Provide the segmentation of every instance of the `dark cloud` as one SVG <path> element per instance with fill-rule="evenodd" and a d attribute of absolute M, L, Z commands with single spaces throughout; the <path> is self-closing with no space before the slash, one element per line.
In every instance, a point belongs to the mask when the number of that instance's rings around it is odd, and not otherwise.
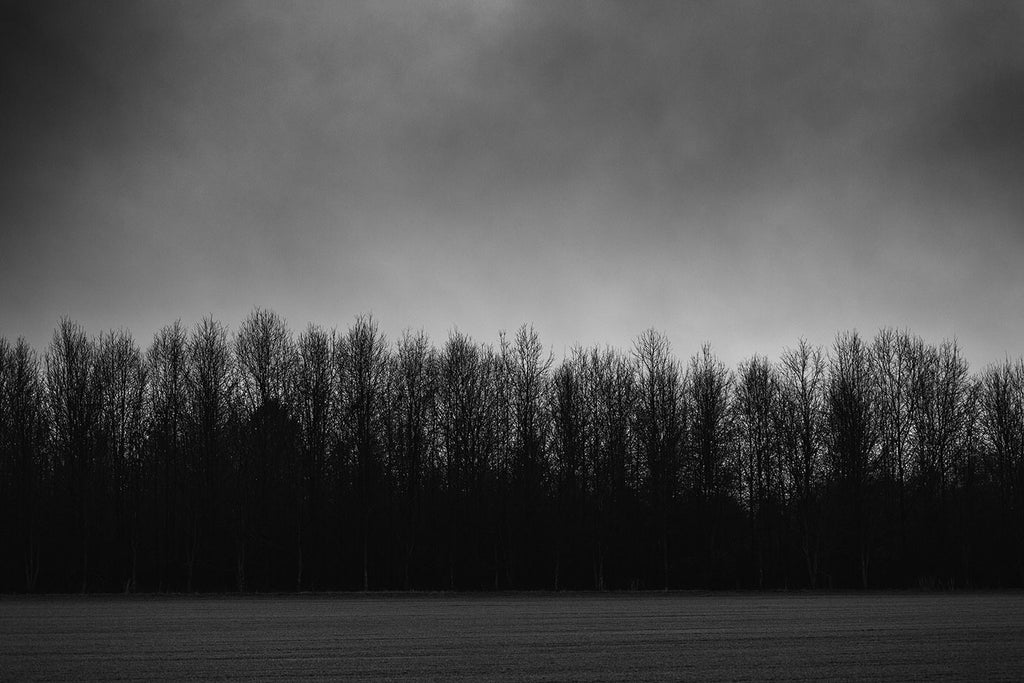
<path fill-rule="evenodd" d="M 0 141 L 0 228 L 6 253 L 2 333 L 42 336 L 64 312 L 95 325 L 151 326 L 212 311 L 233 322 L 255 303 L 276 306 L 291 318 L 341 322 L 371 307 L 385 322 L 426 326 L 437 336 L 454 323 L 481 337 L 530 319 L 557 344 L 585 341 L 622 343 L 646 325 L 664 327 L 689 348 L 709 337 L 729 354 L 770 353 L 803 333 L 825 342 L 838 327 L 913 324 L 936 336 L 958 333 L 982 355 L 1013 348 L 1024 326 L 1004 301 L 1022 287 L 1015 263 L 1021 254 L 1024 54 L 1020 3 L 607 2 L 412 3 L 204 3 L 7 4 L 2 11 Z"/>

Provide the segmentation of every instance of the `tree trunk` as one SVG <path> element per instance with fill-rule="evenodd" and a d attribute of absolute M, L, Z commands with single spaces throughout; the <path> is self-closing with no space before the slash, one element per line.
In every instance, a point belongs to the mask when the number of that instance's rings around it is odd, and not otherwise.
<path fill-rule="evenodd" d="M 243 540 L 238 546 L 236 550 L 236 583 L 238 592 L 243 593 L 246 591 L 245 558 L 245 544 Z"/>
<path fill-rule="evenodd" d="M 31 593 L 35 592 L 40 566 L 40 554 L 38 544 L 35 539 L 30 536 L 28 548 L 25 555 L 24 568 L 27 592 Z"/>
<path fill-rule="evenodd" d="M 366 530 L 364 528 L 362 548 L 362 562 L 363 584 L 363 591 L 369 591 L 368 582 L 368 542 Z"/>

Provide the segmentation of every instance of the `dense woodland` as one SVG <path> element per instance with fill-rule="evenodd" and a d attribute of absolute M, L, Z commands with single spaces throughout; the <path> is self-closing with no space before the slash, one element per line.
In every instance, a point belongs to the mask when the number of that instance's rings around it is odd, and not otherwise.
<path fill-rule="evenodd" d="M 80 325 L 64 319 L 41 357 L 23 341 L 0 343 L 0 591 L 215 591 L 433 589 L 584 589 L 1024 586 L 1024 362 L 1002 361 L 972 375 L 955 341 L 932 345 L 906 332 L 884 329 L 871 339 L 843 332 L 827 350 L 800 341 L 775 361 L 756 356 L 730 370 L 705 346 L 686 361 L 675 358 L 664 335 L 644 331 L 629 350 L 578 348 L 556 363 L 531 327 L 484 345 L 454 331 L 440 348 L 413 331 L 390 343 L 369 317 L 359 317 L 344 334 L 312 326 L 296 336 L 274 312 L 257 309 L 232 333 L 214 319 L 163 327 L 144 351 L 125 330 L 90 337 Z"/>

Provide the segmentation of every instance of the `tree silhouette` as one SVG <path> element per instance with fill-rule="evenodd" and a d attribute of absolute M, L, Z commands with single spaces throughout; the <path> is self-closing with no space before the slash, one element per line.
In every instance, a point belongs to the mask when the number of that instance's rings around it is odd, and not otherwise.
<path fill-rule="evenodd" d="M 784 352 L 780 366 L 779 424 L 781 445 L 786 463 L 787 477 L 792 489 L 790 504 L 795 520 L 797 541 L 810 588 L 817 588 L 819 579 L 821 552 L 821 494 L 825 479 L 825 469 L 822 454 L 828 436 L 826 422 L 826 370 L 822 351 L 801 339 L 796 347 Z"/>
<path fill-rule="evenodd" d="M 190 545 L 187 539 L 190 520 L 183 519 L 180 511 L 189 509 L 186 500 L 197 483 L 191 480 L 186 469 L 187 451 L 186 437 L 189 418 L 188 407 L 188 380 L 189 360 L 186 353 L 186 333 L 179 320 L 157 332 L 147 354 L 149 380 L 148 384 L 150 423 L 146 489 L 150 515 L 153 519 L 158 571 L 158 586 L 162 588 L 172 582 L 171 573 L 176 571 L 172 558 L 180 558 L 182 548 L 189 549 Z M 186 573 L 191 573 L 191 563 L 186 552 Z M 191 589 L 191 579 L 186 582 Z"/>
<path fill-rule="evenodd" d="M 234 459 L 234 473 L 236 487 L 235 514 L 236 580 L 239 590 L 245 590 L 252 559 L 259 566 L 261 586 L 279 583 L 281 570 L 272 560 L 276 557 L 287 556 L 295 551 L 294 535 L 298 525 L 294 520 L 296 513 L 293 503 L 297 457 L 297 430 L 291 411 L 295 357 L 294 345 L 284 320 L 272 312 L 257 308 L 243 322 L 235 338 L 235 353 L 242 433 Z M 297 557 L 293 560 L 296 566 L 301 562 Z"/>
<path fill-rule="evenodd" d="M 780 552 L 776 535 L 789 487 L 781 451 L 782 445 L 779 426 L 780 406 L 779 384 L 776 372 L 767 359 L 755 356 L 739 366 L 735 397 L 735 413 L 736 443 L 742 482 L 742 492 L 748 512 L 755 581 L 759 589 L 765 585 L 766 554 Z"/>
<path fill-rule="evenodd" d="M 838 335 L 833 349 L 828 400 L 832 486 L 840 536 L 835 539 L 842 561 L 854 568 L 862 587 L 868 587 L 871 552 L 869 484 L 875 464 L 874 451 L 877 435 L 877 393 L 872 381 L 871 359 L 867 347 L 856 332 Z"/>
<path fill-rule="evenodd" d="M 635 420 L 640 456 L 646 467 L 648 502 L 654 514 L 662 566 L 662 584 L 665 589 L 669 588 L 670 574 L 669 538 L 675 523 L 675 506 L 682 465 L 682 452 L 687 426 L 687 406 L 684 396 L 685 388 L 682 373 L 671 353 L 668 339 L 653 330 L 647 330 L 634 343 L 634 357 L 637 368 L 637 389 L 638 399 Z"/>
<path fill-rule="evenodd" d="M 371 547 L 376 538 L 376 525 L 381 512 L 380 506 L 384 489 L 385 461 L 385 439 L 387 435 L 389 383 L 389 351 L 386 341 L 371 317 L 359 316 L 336 349 L 335 360 L 339 377 L 342 429 L 343 459 L 350 471 L 354 497 L 357 541 L 361 557 L 362 590 L 368 590 L 370 585 L 369 571 Z"/>
<path fill-rule="evenodd" d="M 161 328 L 144 354 L 125 330 L 89 337 L 78 323 L 61 320 L 41 361 L 24 340 L 0 346 L 0 591 L 409 589 L 611 589 L 703 587 L 905 587 L 1024 586 L 1024 361 L 1005 360 L 972 374 L 956 341 L 931 344 L 905 331 L 883 329 L 868 343 L 856 332 L 841 333 L 827 351 L 801 340 L 775 363 L 756 355 L 730 371 L 705 344 L 684 366 L 673 356 L 667 337 L 648 329 L 628 350 L 575 347 L 557 363 L 529 325 L 489 346 L 454 331 L 439 349 L 422 333 L 407 332 L 392 345 L 369 316 L 359 316 L 342 335 L 311 325 L 294 339 L 282 317 L 257 307 L 233 334 L 209 316 L 190 329 L 177 322 Z"/>
<path fill-rule="evenodd" d="M 7 550 L 4 554 L 7 562 L 3 569 L 5 575 L 15 576 L 21 572 L 24 582 L 18 587 L 33 593 L 38 582 L 42 559 L 41 550 L 44 514 L 55 501 L 51 500 L 52 473 L 46 446 L 48 424 L 44 402 L 45 398 L 39 359 L 22 337 L 12 348 L 5 339 L 0 339 L 0 481 L 2 502 L 3 532 L 0 541 Z"/>
<path fill-rule="evenodd" d="M 182 507 L 164 513 L 181 513 L 185 527 L 184 549 L 181 554 L 186 568 L 185 590 L 193 591 L 199 557 L 205 549 L 208 562 L 214 562 L 214 546 L 228 544 L 220 531 L 232 514 L 230 504 L 234 491 L 220 488 L 224 482 L 230 482 L 233 471 L 232 446 L 239 434 L 239 403 L 237 399 L 237 375 L 225 327 L 208 316 L 197 324 L 188 340 L 186 350 L 186 413 L 188 420 L 186 458 L 182 475 L 185 487 Z"/>

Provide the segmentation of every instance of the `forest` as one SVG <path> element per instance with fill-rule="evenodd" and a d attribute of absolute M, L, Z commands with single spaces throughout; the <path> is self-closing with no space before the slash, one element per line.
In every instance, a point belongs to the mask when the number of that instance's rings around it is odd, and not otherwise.
<path fill-rule="evenodd" d="M 416 331 L 388 341 L 371 316 L 359 316 L 343 333 L 311 325 L 298 335 L 273 311 L 257 308 L 233 331 L 209 317 L 188 328 L 179 321 L 161 328 L 145 350 L 124 329 L 91 337 L 81 325 L 64 318 L 41 356 L 25 340 L 0 342 L 0 592 L 132 592 L 388 590 L 590 590 L 870 588 L 947 589 L 1024 586 L 1024 362 L 1005 359 L 972 373 L 956 341 L 929 343 L 907 331 L 883 329 L 870 339 L 844 331 L 826 348 L 799 340 L 776 360 L 755 356 L 729 369 L 706 344 L 685 361 L 675 356 L 666 336 L 651 329 L 640 334 L 629 349 L 575 347 L 557 362 L 531 326 L 484 344 L 454 330 L 440 347 Z"/>

